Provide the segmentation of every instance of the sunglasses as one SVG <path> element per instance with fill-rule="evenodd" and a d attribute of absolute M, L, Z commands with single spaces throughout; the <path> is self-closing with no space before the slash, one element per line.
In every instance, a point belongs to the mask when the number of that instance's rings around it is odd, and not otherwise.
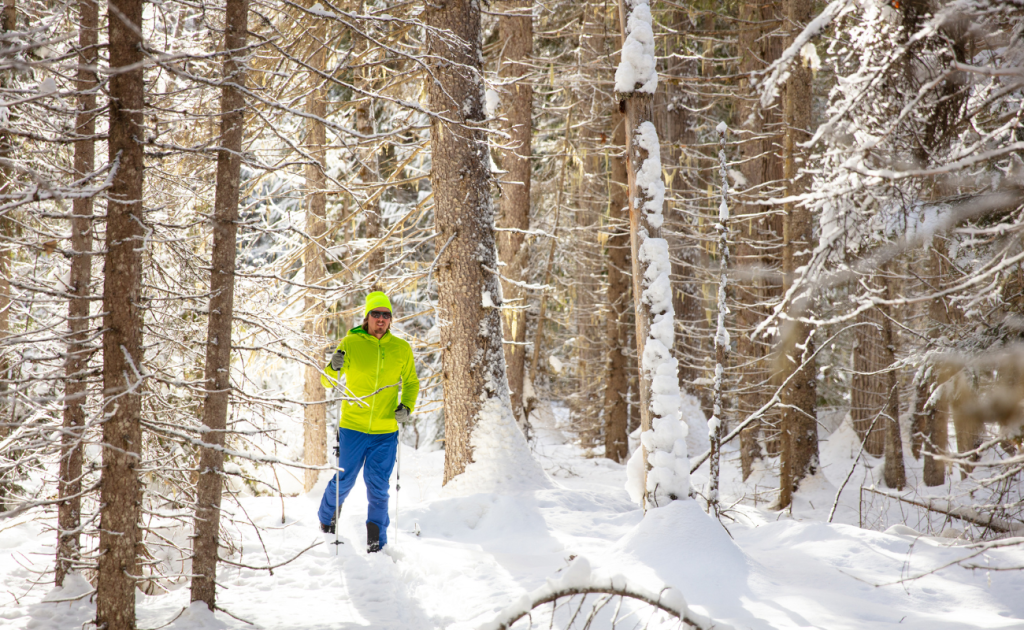
<path fill-rule="evenodd" d="M 392 313 L 385 311 L 370 311 L 369 315 L 376 319 L 382 318 L 388 320 L 392 318 Z"/>

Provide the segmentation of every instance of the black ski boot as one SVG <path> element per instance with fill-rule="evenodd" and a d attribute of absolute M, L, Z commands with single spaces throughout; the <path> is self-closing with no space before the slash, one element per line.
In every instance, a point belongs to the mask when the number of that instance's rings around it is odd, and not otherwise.
<path fill-rule="evenodd" d="M 380 531 L 378 526 L 371 522 L 366 522 L 367 530 L 367 553 L 373 553 L 378 552 L 381 548 L 379 539 L 380 537 Z"/>
<path fill-rule="evenodd" d="M 330 524 L 326 524 L 320 523 L 320 528 L 323 533 L 334 534 L 336 533 L 336 524 L 341 511 L 341 506 L 339 506 L 334 515 Z"/>

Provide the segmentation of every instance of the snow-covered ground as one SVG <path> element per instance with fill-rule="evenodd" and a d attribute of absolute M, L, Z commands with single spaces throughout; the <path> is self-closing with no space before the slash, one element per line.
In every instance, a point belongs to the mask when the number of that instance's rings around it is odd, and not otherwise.
<path fill-rule="evenodd" d="M 952 539 L 920 537 L 904 526 L 885 533 L 857 528 L 858 487 L 869 469 L 860 470 L 844 493 L 833 524 L 825 523 L 836 490 L 848 473 L 852 459 L 851 436 L 840 427 L 822 447 L 823 473 L 804 485 L 790 516 L 745 504 L 731 507 L 725 528 L 704 513 L 696 500 L 678 501 L 643 514 L 625 492 L 625 467 L 600 458 L 589 458 L 559 429 L 558 414 L 546 413 L 540 419 L 534 452 L 553 482 L 550 487 L 511 495 L 485 494 L 458 495 L 442 489 L 443 453 L 403 447 L 401 487 L 387 554 L 365 554 L 365 488 L 360 481 L 343 508 L 340 545 L 318 532 L 316 511 L 327 472 L 314 492 L 283 500 L 276 497 L 242 498 L 244 510 L 262 531 L 240 526 L 233 563 L 253 566 L 276 565 L 301 555 L 271 572 L 224 565 L 219 573 L 219 605 L 236 617 L 189 604 L 185 580 L 158 596 L 137 595 L 139 627 L 184 629 L 245 628 L 312 629 L 378 628 L 383 629 L 478 628 L 526 594 L 561 575 L 576 557 L 587 558 L 597 576 L 624 575 L 630 583 L 656 593 L 668 586 L 678 589 L 694 611 L 735 628 L 1024 628 L 1024 570 L 999 571 L 999 567 L 1024 567 L 1024 545 L 990 550 L 970 561 L 992 569 L 966 569 L 955 563 L 976 551 Z M 91 588 L 83 578 L 71 579 L 63 590 L 53 589 L 45 572 L 53 557 L 52 523 L 26 520 L 0 523 L 0 628 L 41 630 L 80 628 L 95 615 L 89 598 L 62 602 Z M 727 451 L 723 483 L 723 505 L 740 490 L 735 452 Z M 759 477 L 766 489 L 774 483 L 771 473 L 760 470 L 746 488 L 748 495 Z M 549 617 L 534 616 L 535 627 L 548 627 Z M 698 489 L 704 480 L 699 471 L 692 479 Z M 619 627 L 632 627 L 642 616 Z"/>

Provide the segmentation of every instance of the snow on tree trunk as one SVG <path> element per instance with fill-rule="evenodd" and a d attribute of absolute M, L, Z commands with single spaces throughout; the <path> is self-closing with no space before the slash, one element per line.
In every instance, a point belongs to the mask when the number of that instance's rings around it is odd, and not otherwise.
<path fill-rule="evenodd" d="M 709 485 L 707 497 L 709 513 L 719 516 L 719 477 L 721 442 L 725 432 L 725 423 L 723 417 L 723 407 L 722 388 L 725 362 L 730 343 L 730 337 L 725 325 L 725 318 L 729 311 L 726 302 L 727 277 L 729 266 L 728 225 L 729 216 L 728 195 L 728 170 L 725 149 L 728 128 L 723 121 L 717 128 L 720 144 L 719 155 L 721 186 L 721 198 L 718 221 L 715 226 L 719 233 L 719 266 L 720 280 L 717 295 L 717 325 L 714 341 L 716 361 L 712 390 L 713 398 L 713 414 L 708 423 L 710 447 L 710 462 Z"/>
<path fill-rule="evenodd" d="M 303 256 L 306 285 L 315 286 L 323 280 L 326 274 L 321 241 L 326 230 L 326 192 L 325 157 L 326 129 L 324 124 L 327 94 L 321 75 L 326 65 L 326 49 L 322 44 L 327 33 L 327 20 L 316 18 L 309 39 L 313 48 L 310 55 L 308 79 L 310 91 L 306 100 L 306 110 L 312 117 L 308 121 L 307 151 L 316 162 L 307 165 L 305 175 L 307 200 L 305 233 L 315 241 L 306 244 Z M 303 463 L 316 466 L 326 464 L 326 418 L 325 391 L 320 381 L 321 369 L 320 365 L 306 365 L 304 369 L 304 454 Z M 323 339 L 323 304 L 320 290 L 307 288 L 304 303 L 304 333 L 307 339 L 307 352 L 313 361 L 319 361 L 324 354 Z M 304 487 L 307 492 L 314 486 L 319 476 L 319 471 L 306 469 Z"/>
<path fill-rule="evenodd" d="M 532 3 L 513 0 L 500 4 L 499 31 L 502 43 L 498 74 L 503 84 L 501 96 L 504 112 L 501 128 L 510 135 L 507 148 L 501 151 L 501 167 L 507 172 L 502 178 L 498 225 L 515 230 L 528 230 L 530 222 L 532 106 L 533 89 L 528 76 L 530 70 L 529 61 L 532 55 Z M 518 424 L 525 429 L 524 398 L 523 394 L 526 346 L 526 311 L 520 309 L 525 306 L 526 291 L 513 283 L 524 281 L 523 273 L 529 249 L 524 247 L 524 233 L 516 231 L 505 231 L 498 234 L 498 253 L 503 266 L 502 274 L 510 280 L 502 282 L 503 296 L 512 308 L 503 312 L 505 339 L 509 342 L 504 348 L 512 408 Z"/>
<path fill-rule="evenodd" d="M 484 88 L 481 75 L 480 4 L 474 0 L 455 0 L 439 5 L 428 5 L 423 15 L 428 26 L 427 47 L 429 61 L 428 100 L 433 116 L 431 130 L 432 184 L 438 250 L 447 245 L 437 266 L 439 300 L 436 311 L 440 330 L 445 428 L 445 484 L 459 491 L 515 491 L 547 486 L 551 483 L 530 454 L 524 436 L 517 426 L 511 408 L 502 343 L 501 295 L 490 188 L 489 150 L 481 124 L 484 119 Z"/>
<path fill-rule="evenodd" d="M 205 373 L 206 397 L 203 422 L 207 430 L 202 439 L 215 448 L 200 448 L 199 475 L 197 487 L 192 566 L 191 601 L 204 601 L 211 610 L 215 608 L 217 564 L 223 479 L 224 444 L 231 386 L 230 368 L 235 282 L 236 244 L 245 99 L 242 91 L 235 86 L 245 86 L 245 74 L 242 48 L 246 45 L 248 0 L 226 0 L 225 46 L 228 56 L 224 63 L 224 83 L 221 93 L 221 147 L 217 156 L 217 177 L 214 206 L 213 239 L 211 262 L 210 294 Z"/>
<path fill-rule="evenodd" d="M 138 574 L 137 553 L 141 543 L 139 523 L 142 493 L 139 474 L 142 436 L 140 420 L 143 370 L 143 322 L 141 280 L 142 254 L 146 246 L 143 207 L 144 154 L 141 142 L 146 136 L 143 123 L 144 94 L 143 59 L 141 32 L 143 0 L 111 0 L 108 24 L 110 80 L 108 160 L 116 170 L 108 193 L 103 296 L 103 369 L 104 409 L 102 467 L 100 487 L 100 531 L 95 624 L 108 630 L 129 630 L 135 628 L 135 587 Z"/>
<path fill-rule="evenodd" d="M 71 497 L 58 504 L 58 539 L 55 584 L 62 587 L 66 575 L 72 570 L 72 562 L 80 557 L 81 498 L 77 496 L 81 491 L 83 460 L 81 441 L 85 422 L 86 382 L 84 375 L 91 352 L 88 342 L 90 299 L 93 197 L 74 198 L 71 241 L 73 253 L 71 261 L 68 319 L 70 331 L 65 368 L 65 397 L 59 478 L 59 497 Z M 92 91 L 97 84 L 96 67 L 98 60 L 98 6 L 95 0 L 79 0 L 79 62 L 77 84 L 79 106 L 75 126 L 79 139 L 75 141 L 74 170 L 76 179 L 84 178 L 95 169 L 96 95 Z"/>
<path fill-rule="evenodd" d="M 658 237 L 664 220 L 663 209 L 665 186 L 663 181 L 658 134 L 652 121 L 652 98 L 657 86 L 651 9 L 646 0 L 631 1 L 628 14 L 625 0 L 620 0 L 619 10 L 623 41 L 621 59 L 615 74 L 615 88 L 626 109 L 630 235 L 640 377 L 641 448 L 632 456 L 627 469 L 627 487 L 632 498 L 646 509 L 690 496 L 689 465 L 686 449 L 687 426 L 681 421 L 681 395 L 678 380 L 678 364 L 672 353 L 674 338 L 674 318 L 670 278 L 671 264 L 666 239 Z"/>

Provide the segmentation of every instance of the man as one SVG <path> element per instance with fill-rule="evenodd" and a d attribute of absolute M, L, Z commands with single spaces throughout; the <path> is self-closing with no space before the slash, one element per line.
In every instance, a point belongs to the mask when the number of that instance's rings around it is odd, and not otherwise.
<path fill-rule="evenodd" d="M 398 425 L 409 421 L 417 399 L 419 385 L 410 344 L 389 332 L 392 319 L 391 303 L 383 292 L 372 292 L 366 296 L 363 325 L 349 331 L 337 347 L 321 378 L 322 384 L 328 388 L 336 386 L 344 375 L 346 400 L 342 402 L 339 426 L 339 467 L 344 470 L 332 478 L 324 493 L 318 515 L 322 532 L 335 533 L 337 515 L 354 484 L 360 468 L 364 468 L 363 477 L 367 489 L 368 515 L 366 522 L 368 553 L 379 551 L 387 543 L 389 480 L 395 463 L 398 443 Z"/>

